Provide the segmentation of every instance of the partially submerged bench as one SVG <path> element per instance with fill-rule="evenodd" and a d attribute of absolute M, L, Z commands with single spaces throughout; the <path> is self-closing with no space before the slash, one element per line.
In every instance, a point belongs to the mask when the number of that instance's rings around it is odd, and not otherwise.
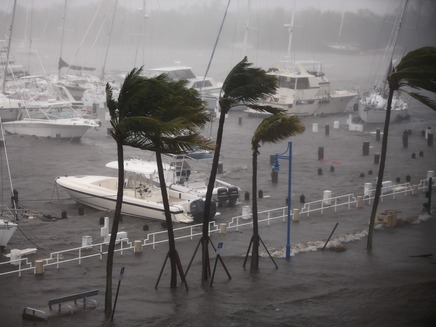
<path fill-rule="evenodd" d="M 98 295 L 99 290 L 92 290 L 90 291 L 73 294 L 51 299 L 48 302 L 48 308 L 41 309 L 37 309 L 29 307 L 24 308 L 22 315 L 23 319 L 36 320 L 48 320 L 49 317 L 54 316 L 58 316 L 70 314 L 71 315 L 79 310 L 94 309 L 97 307 L 97 303 L 95 299 L 90 299 L 90 297 Z"/>

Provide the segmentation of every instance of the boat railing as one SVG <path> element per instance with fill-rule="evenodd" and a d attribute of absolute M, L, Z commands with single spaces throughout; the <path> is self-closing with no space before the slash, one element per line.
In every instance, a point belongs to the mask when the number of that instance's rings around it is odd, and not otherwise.
<path fill-rule="evenodd" d="M 273 222 L 278 221 L 285 222 L 289 218 L 293 221 L 299 219 L 301 214 L 308 217 L 310 213 L 318 213 L 323 214 L 327 209 L 336 212 L 341 209 L 349 210 L 371 204 L 375 193 L 375 189 L 366 190 L 366 195 L 356 196 L 352 193 L 340 196 L 305 203 L 300 209 L 284 207 L 261 211 L 258 212 L 258 223 L 269 225 Z M 37 273 L 37 262 L 45 268 L 55 266 L 57 270 L 63 265 L 74 262 L 80 264 L 86 259 L 95 258 L 102 260 L 107 253 L 108 241 L 99 243 L 87 244 L 78 247 L 52 252 L 47 259 L 37 260 L 33 263 L 26 258 L 19 258 L 0 263 L 0 276 L 18 273 L 19 277 L 26 271 Z M 141 252 L 143 248 L 148 247 L 154 250 L 157 246 L 168 242 L 167 231 L 163 230 L 147 234 L 146 239 L 131 241 L 127 237 L 117 239 L 115 253 L 122 255 L 126 252 Z M 416 185 L 412 185 L 408 182 L 387 187 L 382 190 L 381 201 L 388 197 L 394 199 L 411 195 L 417 195 L 418 191 L 427 192 L 429 185 L 429 179 L 423 179 Z M 231 229 L 238 231 L 242 228 L 252 228 L 252 216 L 251 212 L 232 217 L 228 222 L 218 223 L 214 221 L 209 222 L 209 236 L 214 233 L 223 233 Z M 202 224 L 195 224 L 174 229 L 175 240 L 192 239 L 202 236 Z M 11 270 L 11 264 L 17 267 Z M 434 187 L 434 181 L 431 186 Z"/>

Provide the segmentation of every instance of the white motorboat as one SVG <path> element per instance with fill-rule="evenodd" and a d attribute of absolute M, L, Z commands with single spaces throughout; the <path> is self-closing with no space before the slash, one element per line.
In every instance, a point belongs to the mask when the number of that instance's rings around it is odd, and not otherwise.
<path fill-rule="evenodd" d="M 5 247 L 6 247 L 9 241 L 12 237 L 16 230 L 18 226 L 18 225 L 8 220 L 2 219 L 0 219 L 0 248 Z"/>
<path fill-rule="evenodd" d="M 164 164 L 164 174 L 167 187 L 171 190 L 194 195 L 202 198 L 206 197 L 208 179 L 205 175 L 193 170 L 187 161 L 187 155 L 170 155 L 170 163 Z M 239 201 L 239 196 L 240 188 L 232 184 L 217 179 L 213 191 L 212 199 L 220 206 L 233 206 Z M 138 159 L 129 159 L 124 161 L 124 167 L 125 171 L 133 172 L 139 174 L 159 187 L 159 179 L 157 171 L 157 163 L 154 161 L 149 161 Z M 106 167 L 118 169 L 118 161 L 112 161 L 107 164 Z"/>
<path fill-rule="evenodd" d="M 294 24 L 295 2 L 292 12 L 291 23 L 283 25 L 287 28 L 289 34 L 288 43 L 287 54 L 284 61 L 280 62 L 278 66 L 269 70 L 268 74 L 276 77 L 278 81 L 278 87 L 275 94 L 259 101 L 259 104 L 274 106 L 283 110 L 290 115 L 323 115 L 343 113 L 352 99 L 357 96 L 357 92 L 348 90 L 337 90 L 333 89 L 322 68 L 322 64 L 318 61 L 299 61 L 291 60 L 291 52 L 292 36 L 294 28 Z"/>
<path fill-rule="evenodd" d="M 209 110 L 215 110 L 217 104 L 217 100 L 223 83 L 217 83 L 213 78 L 200 76 L 196 76 L 192 70 L 192 68 L 187 66 L 172 66 L 170 67 L 165 67 L 148 69 L 144 71 L 144 75 L 151 77 L 157 76 L 161 74 L 165 74 L 171 79 L 175 81 L 185 80 L 188 81 L 187 87 L 196 89 L 200 94 L 203 100 L 206 104 L 206 108 Z"/>
<path fill-rule="evenodd" d="M 329 81 L 323 72 L 321 63 L 316 61 L 306 62 L 298 62 L 292 63 L 285 61 L 281 67 L 272 69 L 267 73 L 278 78 L 278 88 L 275 94 L 260 101 L 259 104 L 274 106 L 284 110 L 288 115 L 322 115 L 343 113 L 352 99 L 357 96 L 357 92 L 345 90 L 333 90 Z"/>
<path fill-rule="evenodd" d="M 71 102 L 65 101 L 49 100 L 47 101 L 29 101 L 24 104 L 22 112 L 22 116 L 20 120 L 7 122 L 3 124 L 4 129 L 9 133 L 14 134 L 70 140 L 78 140 L 91 128 L 98 128 L 100 125 L 97 120 L 85 119 L 72 107 Z"/>
<path fill-rule="evenodd" d="M 100 210 L 114 211 L 116 205 L 118 178 L 106 176 L 62 176 L 56 178 L 56 184 L 65 189 L 72 199 L 81 204 Z M 150 183 L 140 176 L 133 174 L 126 174 L 127 177 L 124 184 L 124 190 L 122 210 L 122 214 L 142 218 L 146 218 L 158 220 L 165 220 L 164 208 L 162 202 L 161 190 Z M 203 201 L 199 196 L 184 193 L 169 189 L 168 192 L 171 214 L 173 222 L 187 223 L 191 223 L 195 221 L 200 221 L 203 217 Z"/>

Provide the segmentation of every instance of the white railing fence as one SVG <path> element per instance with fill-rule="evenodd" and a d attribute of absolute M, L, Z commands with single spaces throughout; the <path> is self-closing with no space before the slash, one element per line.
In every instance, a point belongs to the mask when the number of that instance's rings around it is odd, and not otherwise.
<path fill-rule="evenodd" d="M 101 260 L 107 253 L 108 242 L 102 242 L 64 250 L 52 252 L 48 258 L 32 262 L 25 258 L 10 259 L 12 260 L 0 263 L 0 276 L 15 274 L 21 277 L 23 272 L 32 271 L 35 275 L 37 272 L 37 261 L 43 266 L 43 270 L 55 266 L 57 270 L 62 265 L 73 262 L 82 263 L 82 260 L 97 257 Z M 299 211 L 299 215 L 305 215 L 308 217 L 310 213 L 318 213 L 323 214 L 325 210 L 334 210 L 334 212 L 342 208 L 349 210 L 359 206 L 358 199 L 354 194 L 349 194 L 345 195 L 305 203 Z M 132 242 L 127 238 L 118 238 L 115 251 L 121 255 L 126 251 L 140 252 L 145 247 L 150 247 L 154 250 L 157 245 L 168 242 L 167 235 L 167 230 L 147 234 L 146 238 L 142 240 Z M 383 188 L 381 196 L 381 202 L 386 196 L 395 199 L 399 196 L 405 197 L 410 194 L 415 194 L 420 190 L 423 192 L 427 191 L 429 186 L 429 180 L 425 179 L 420 181 L 418 185 L 412 186 L 408 183 L 394 185 L 388 188 Z M 252 228 L 251 213 L 233 217 L 228 223 L 222 223 L 218 224 L 214 221 L 209 223 L 209 235 L 219 232 L 225 232 L 232 229 L 237 231 L 241 228 L 246 227 Z M 264 223 L 268 225 L 277 220 L 285 222 L 288 216 L 288 206 L 285 207 L 262 211 L 258 212 L 258 220 L 260 224 Z M 175 237 L 176 240 L 188 239 L 193 239 L 202 235 L 202 224 L 197 224 L 174 229 Z M 372 200 L 374 199 L 375 189 L 369 189 L 362 198 L 362 204 L 370 205 Z M 290 218 L 294 220 L 294 210 L 290 210 Z M 140 245 L 140 249 L 136 248 Z"/>

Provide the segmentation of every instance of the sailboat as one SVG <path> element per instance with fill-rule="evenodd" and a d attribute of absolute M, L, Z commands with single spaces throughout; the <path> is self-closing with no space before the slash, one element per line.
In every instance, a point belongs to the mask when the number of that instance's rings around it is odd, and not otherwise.
<path fill-rule="evenodd" d="M 268 74 L 276 77 L 278 81 L 278 88 L 275 94 L 266 98 L 259 102 L 259 104 L 274 106 L 284 110 L 288 115 L 323 115 L 343 113 L 352 99 L 357 96 L 357 92 L 346 90 L 336 90 L 332 89 L 331 84 L 323 71 L 321 62 L 315 61 L 295 61 L 291 60 L 291 52 L 292 37 L 294 26 L 294 7 L 290 24 L 285 24 L 289 34 L 287 54 L 284 60 L 278 66 L 269 70 Z M 247 109 L 246 112 L 251 113 L 252 109 Z"/>
<path fill-rule="evenodd" d="M 379 76 L 374 89 L 361 98 L 358 104 L 358 113 L 361 120 L 366 123 L 371 124 L 384 124 L 386 117 L 386 111 L 388 95 L 388 88 L 386 78 L 387 75 L 391 73 L 392 69 L 392 63 L 396 45 L 407 4 L 408 0 L 406 0 L 403 10 L 397 17 L 396 25 L 397 29 L 391 41 L 386 48 L 385 54 L 384 58 L 388 57 L 388 52 L 391 51 L 388 64 L 387 63 L 388 69 L 385 75 Z M 408 109 L 408 105 L 401 96 L 401 95 L 397 93 L 392 100 L 390 121 L 392 122 L 407 119 L 409 116 Z"/>

